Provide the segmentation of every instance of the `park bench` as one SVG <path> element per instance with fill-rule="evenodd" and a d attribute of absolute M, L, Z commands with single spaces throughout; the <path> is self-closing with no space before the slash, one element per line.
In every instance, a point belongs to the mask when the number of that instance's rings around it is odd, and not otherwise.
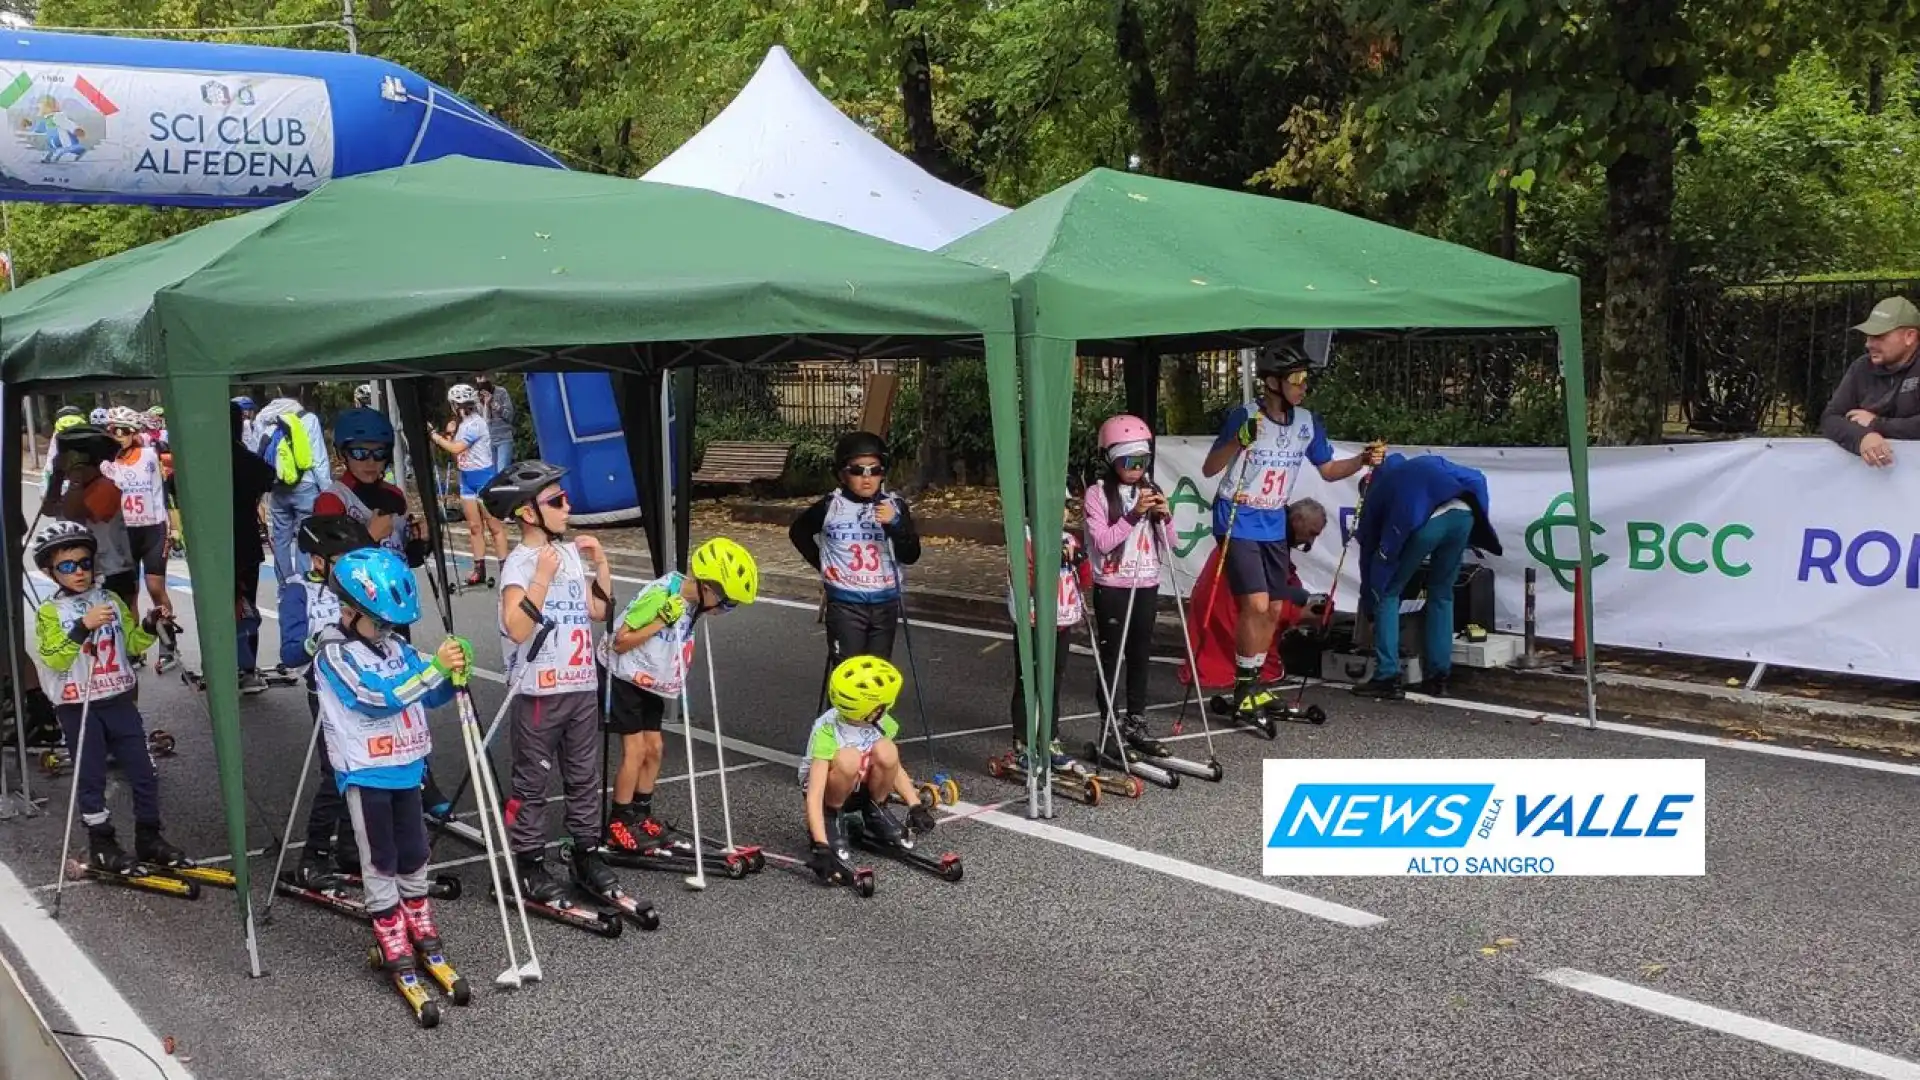
<path fill-rule="evenodd" d="M 784 475 L 793 447 L 790 443 L 738 442 L 714 442 L 708 446 L 692 479 L 697 484 L 747 486 L 763 481 L 777 481 Z"/>

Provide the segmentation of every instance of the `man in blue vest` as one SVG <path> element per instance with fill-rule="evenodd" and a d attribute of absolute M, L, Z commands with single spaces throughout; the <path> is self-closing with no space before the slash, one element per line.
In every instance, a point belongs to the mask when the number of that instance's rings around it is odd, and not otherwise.
<path fill-rule="evenodd" d="M 1467 547 L 1499 555 L 1502 547 L 1490 520 L 1489 490 L 1484 474 L 1435 454 L 1412 457 L 1392 453 L 1362 483 L 1362 501 L 1357 526 L 1361 577 L 1360 608 L 1373 622 L 1375 662 L 1374 678 L 1353 688 L 1355 695 L 1390 700 L 1404 697 L 1399 664 L 1399 619 L 1402 594 L 1423 562 L 1429 563 L 1427 598 L 1424 608 L 1423 680 L 1417 689 L 1440 697 L 1448 693 L 1452 658 L 1454 584 Z"/>

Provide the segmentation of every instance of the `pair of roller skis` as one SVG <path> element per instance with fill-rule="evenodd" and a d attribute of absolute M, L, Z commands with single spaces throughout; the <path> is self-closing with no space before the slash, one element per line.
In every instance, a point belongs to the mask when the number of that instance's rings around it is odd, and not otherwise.
<path fill-rule="evenodd" d="M 377 947 L 368 951 L 368 967 L 384 974 L 411 1011 L 417 1024 L 424 1029 L 438 1026 L 441 1006 L 421 978 L 423 972 L 444 998 L 456 1006 L 471 1004 L 471 986 L 446 959 L 439 941 L 415 942 L 412 966 L 395 969 L 387 967 Z M 289 873 L 274 883 L 278 893 L 371 926 L 372 920 L 362 899 L 353 893 L 363 884 L 358 874 L 338 873 L 329 875 L 326 883 L 303 883 Z M 429 882 L 428 897 L 451 902 L 462 894 L 460 878 L 441 874 Z"/>
<path fill-rule="evenodd" d="M 66 869 L 67 880 L 88 880 L 186 900 L 199 900 L 202 885 L 232 890 L 238 887 L 232 871 L 218 868 L 199 866 L 186 859 L 171 865 L 153 861 L 136 861 L 123 871 L 97 866 L 90 861 L 69 860 Z"/>

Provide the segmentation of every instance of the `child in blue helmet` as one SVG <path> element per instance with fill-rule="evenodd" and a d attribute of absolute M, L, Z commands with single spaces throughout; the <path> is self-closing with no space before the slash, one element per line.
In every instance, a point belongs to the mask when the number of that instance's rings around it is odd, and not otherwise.
<path fill-rule="evenodd" d="M 314 684 L 327 754 L 361 844 L 364 901 L 384 964 L 392 971 L 412 967 L 415 948 L 430 954 L 441 951 L 427 895 L 428 840 L 420 797 L 426 760 L 431 750 L 426 711 L 452 700 L 455 678 L 471 668 L 471 645 L 463 639 L 449 636 L 430 658 L 417 651 L 394 631 L 419 619 L 420 605 L 413 575 L 399 556 L 380 548 L 364 548 L 339 557 L 328 580 L 341 605 L 340 620 L 322 629 L 315 639 Z"/>

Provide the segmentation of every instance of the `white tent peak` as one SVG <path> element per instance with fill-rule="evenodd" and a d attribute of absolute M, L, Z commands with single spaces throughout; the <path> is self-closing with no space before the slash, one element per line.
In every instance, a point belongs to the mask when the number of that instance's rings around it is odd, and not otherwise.
<path fill-rule="evenodd" d="M 936 179 L 839 111 L 803 74 L 784 47 L 773 46 L 753 77 L 721 113 L 646 175 L 645 180 L 720 192 L 923 250 L 936 249 L 1008 213 L 1005 208 Z"/>

